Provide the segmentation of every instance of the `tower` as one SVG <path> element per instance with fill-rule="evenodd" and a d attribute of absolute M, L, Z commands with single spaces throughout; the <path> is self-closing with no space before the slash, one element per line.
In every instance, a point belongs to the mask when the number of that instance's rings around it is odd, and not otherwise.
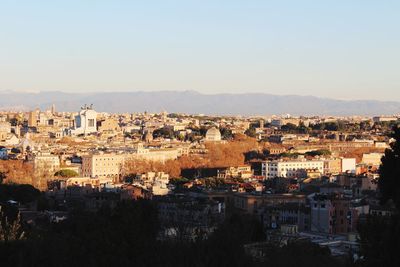
<path fill-rule="evenodd" d="M 29 112 L 28 117 L 28 126 L 31 127 L 36 127 L 38 124 L 38 115 L 40 111 L 38 110 L 40 109 L 36 109 L 33 111 Z"/>
<path fill-rule="evenodd" d="M 264 121 L 262 118 L 259 122 L 261 130 L 262 129 L 264 128 Z"/>

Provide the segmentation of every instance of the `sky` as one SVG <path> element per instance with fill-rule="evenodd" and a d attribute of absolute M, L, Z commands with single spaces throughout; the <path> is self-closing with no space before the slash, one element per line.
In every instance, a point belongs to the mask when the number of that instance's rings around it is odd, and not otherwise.
<path fill-rule="evenodd" d="M 321 1 L 291 0 L 148 0 L 144 1 L 126 0 L 47 0 L 0 0 L 0 90 L 33 91 L 49 91 L 58 90 L 68 92 L 184 90 L 195 90 L 207 94 L 256 92 L 285 95 L 311 95 L 341 99 L 357 99 L 400 100 L 400 0 L 327 0 Z"/>

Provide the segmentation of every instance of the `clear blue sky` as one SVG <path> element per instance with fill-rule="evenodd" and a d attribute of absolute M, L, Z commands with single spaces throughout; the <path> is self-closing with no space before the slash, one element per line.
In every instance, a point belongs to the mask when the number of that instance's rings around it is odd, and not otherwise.
<path fill-rule="evenodd" d="M 111 0 L 107 1 L 95 0 L 24 0 L 0 0 L 0 90 L 59 90 L 72 92 L 93 91 L 176 90 L 195 90 L 206 93 L 233 92 L 261 92 L 277 94 L 313 95 L 345 99 L 385 99 L 400 100 L 400 0 L 315 0 L 311 1 L 295 0 L 256 0 L 184 0 L 180 1 L 158 0 Z"/>

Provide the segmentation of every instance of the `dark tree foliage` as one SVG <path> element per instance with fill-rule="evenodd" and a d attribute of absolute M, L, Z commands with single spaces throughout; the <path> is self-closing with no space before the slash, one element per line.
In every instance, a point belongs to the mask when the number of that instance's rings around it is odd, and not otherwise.
<path fill-rule="evenodd" d="M 172 128 L 168 127 L 166 127 L 158 129 L 153 132 L 153 137 L 155 138 L 160 137 L 172 139 L 175 138 L 175 134 Z"/>
<path fill-rule="evenodd" d="M 2 183 L 7 177 L 5 172 L 0 172 L 0 184 L 2 184 Z"/>
<path fill-rule="evenodd" d="M 251 122 L 250 125 L 251 128 L 260 128 L 260 121 L 254 121 L 256 122 Z"/>
<path fill-rule="evenodd" d="M 390 136 L 394 138 L 395 142 L 391 144 L 391 148 L 386 150 L 380 168 L 380 177 L 378 187 L 380 194 L 381 205 L 395 205 L 396 211 L 392 216 L 368 216 L 366 222 L 359 224 L 358 228 L 361 240 L 362 254 L 366 257 L 361 266 L 400 266 L 400 258 L 398 254 L 400 250 L 400 218 L 399 216 L 400 200 L 400 127 L 395 126 Z"/>
<path fill-rule="evenodd" d="M 299 129 L 298 128 L 295 124 L 289 123 L 286 124 L 281 127 L 281 130 L 291 132 L 295 132 Z"/>
<path fill-rule="evenodd" d="M 293 153 L 289 152 L 285 152 L 283 153 L 282 153 L 278 156 L 283 157 L 292 158 L 296 158 L 302 154 L 295 152 Z"/>
<path fill-rule="evenodd" d="M 295 242 L 292 242 L 285 246 L 281 248 L 274 246 L 267 247 L 265 251 L 266 255 L 265 260 L 264 258 L 263 263 L 258 266 L 263 266 L 286 267 L 291 266 L 302 267 L 315 266 L 334 267 L 345 266 L 346 261 L 341 261 L 332 257 L 328 248 L 322 248 L 315 244 L 308 241 L 299 241 Z"/>
<path fill-rule="evenodd" d="M 400 128 L 396 126 L 393 128 L 393 132 L 391 135 L 396 141 L 391 144 L 391 148 L 386 150 L 385 154 L 382 158 L 382 163 L 379 170 L 380 174 L 380 178 L 378 183 L 381 196 L 381 200 L 382 204 L 384 204 L 391 200 L 393 201 L 398 209 L 400 208 Z"/>
<path fill-rule="evenodd" d="M 260 151 L 254 150 L 250 151 L 249 151 L 245 153 L 244 152 L 245 160 L 246 162 L 251 160 L 260 159 L 261 159 L 261 160 L 265 158 L 264 154 L 259 152 Z"/>
<path fill-rule="evenodd" d="M 24 184 L 20 185 L 10 184 L 12 185 L 5 184 L 1 184 L 0 187 L 0 201 L 4 202 L 10 200 L 18 201 L 19 202 L 24 204 L 27 203 L 37 200 L 37 198 L 39 198 L 41 194 L 39 190 L 30 185 Z"/>
<path fill-rule="evenodd" d="M 291 179 L 280 177 L 274 177 L 274 178 L 266 180 L 265 183 L 265 184 L 267 188 L 271 188 L 276 193 L 287 193 L 291 181 L 289 180 Z"/>
<path fill-rule="evenodd" d="M 331 151 L 330 151 L 327 149 L 322 149 L 320 150 L 310 151 L 305 153 L 305 155 L 314 157 L 315 156 L 327 156 L 331 155 Z"/>
<path fill-rule="evenodd" d="M 222 139 L 226 140 L 230 140 L 233 139 L 233 135 L 231 130 L 227 128 L 220 128 L 221 135 Z"/>
<path fill-rule="evenodd" d="M 398 214 L 394 217 L 370 216 L 368 217 L 366 222 L 359 224 L 358 231 L 360 235 L 361 250 L 366 260 L 361 263 L 362 266 L 400 266 L 400 258 L 398 254 L 400 250 L 400 227 Z"/>
<path fill-rule="evenodd" d="M 0 255 L 2 266 L 152 266 L 341 266 L 330 256 L 329 251 L 312 244 L 289 245 L 282 248 L 274 247 L 268 250 L 265 259 L 259 263 L 245 253 L 244 244 L 266 241 L 262 225 L 257 218 L 247 215 L 233 214 L 224 221 L 208 239 L 202 239 L 191 241 L 161 241 L 156 238 L 160 227 L 158 222 L 155 204 L 147 200 L 133 201 L 121 202 L 113 209 L 105 206 L 95 213 L 76 209 L 67 220 L 56 224 L 43 224 L 39 229 L 30 232 L 25 240 L 5 244 L 0 242 Z"/>
<path fill-rule="evenodd" d="M 341 130 L 337 122 L 328 122 L 326 123 L 322 123 L 313 125 L 312 128 L 314 130 L 321 130 L 336 131 Z"/>
<path fill-rule="evenodd" d="M 250 128 L 248 129 L 243 133 L 246 134 L 248 136 L 253 138 L 256 137 L 256 129 L 254 128 Z"/>
<path fill-rule="evenodd" d="M 18 148 L 12 148 L 11 151 L 12 153 L 17 154 L 21 153 L 21 150 Z"/>
<path fill-rule="evenodd" d="M 207 132 L 210 127 L 208 127 L 202 126 L 201 128 L 200 126 L 199 132 L 202 137 L 205 137 Z"/>
<path fill-rule="evenodd" d="M 79 175 L 76 171 L 68 169 L 66 169 L 58 171 L 53 175 L 58 176 L 65 178 L 77 177 Z"/>
<path fill-rule="evenodd" d="M 3 260 L 4 266 L 145 266 L 147 262 L 149 266 L 156 265 L 158 249 L 156 245 L 157 223 L 153 206 L 148 202 L 141 201 L 137 202 L 127 202 L 121 203 L 113 210 L 105 207 L 95 214 L 82 211 L 76 211 L 72 214 L 70 219 L 54 225 L 49 225 L 47 230 L 31 234 L 27 241 L 15 243 L 10 246 L 0 245 L 0 255 Z"/>

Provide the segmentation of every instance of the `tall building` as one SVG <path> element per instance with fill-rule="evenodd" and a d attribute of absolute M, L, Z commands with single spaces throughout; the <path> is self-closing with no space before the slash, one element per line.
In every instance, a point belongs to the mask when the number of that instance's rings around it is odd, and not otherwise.
<path fill-rule="evenodd" d="M 40 111 L 37 108 L 36 110 L 29 112 L 28 117 L 28 126 L 31 127 L 36 127 L 38 124 L 38 116 Z"/>
<path fill-rule="evenodd" d="M 264 120 L 261 119 L 259 122 L 261 130 L 262 129 L 264 128 Z"/>

